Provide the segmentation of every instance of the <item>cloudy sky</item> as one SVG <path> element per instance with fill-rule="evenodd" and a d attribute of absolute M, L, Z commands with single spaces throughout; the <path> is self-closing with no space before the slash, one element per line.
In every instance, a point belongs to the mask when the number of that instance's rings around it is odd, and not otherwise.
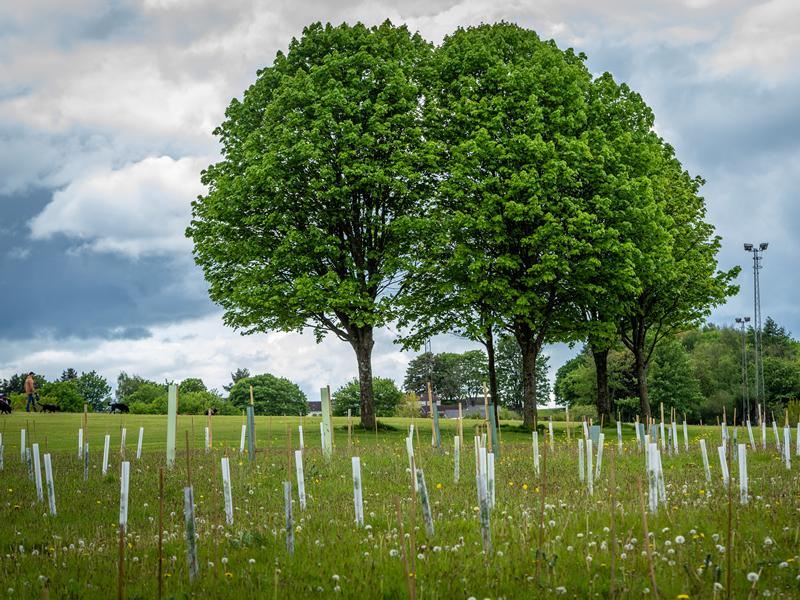
<path fill-rule="evenodd" d="M 202 273 L 193 264 L 190 244 L 183 236 L 193 198 L 202 191 L 198 171 L 218 158 L 219 146 L 212 134 L 231 98 L 240 94 L 306 24 L 316 21 L 378 23 L 389 17 L 437 43 L 456 27 L 505 20 L 537 30 L 542 36 L 587 53 L 592 72 L 609 71 L 641 93 L 656 113 L 658 129 L 675 147 L 688 170 L 705 178 L 709 217 L 723 237 L 720 267 L 743 264 L 742 293 L 712 315 L 716 323 L 730 323 L 735 315 L 752 313 L 752 272 L 741 242 L 770 241 L 762 277 L 762 311 L 800 335 L 800 311 L 796 303 L 800 176 L 800 3 L 793 0 L 759 2 L 700 0 L 547 0 L 533 1 L 463 0 L 339 0 L 258 2 L 245 0 L 33 0 L 0 3 L 0 377 L 30 369 L 55 378 L 65 367 L 99 371 L 112 381 L 121 370 L 159 380 L 201 376 L 210 387 L 221 387 L 237 367 L 290 377 L 312 395 L 325 383 L 336 386 L 356 374 L 351 348 L 333 339 L 317 346 L 312 336 L 277 333 L 243 337 L 222 326 L 220 310 L 207 299 Z M 374 373 L 400 380 L 411 355 L 400 353 L 388 329 L 377 336 Z M 559 345 L 546 349 L 555 367 L 575 351 Z M 447 336 L 434 341 L 434 351 L 465 347 L 458 339 Z"/>

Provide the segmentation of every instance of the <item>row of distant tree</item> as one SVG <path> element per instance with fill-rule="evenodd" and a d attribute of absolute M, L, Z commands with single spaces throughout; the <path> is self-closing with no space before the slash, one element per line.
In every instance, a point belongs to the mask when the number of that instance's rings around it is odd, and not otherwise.
<path fill-rule="evenodd" d="M 424 353 L 411 360 L 406 371 L 402 391 L 392 379 L 380 377 L 373 378 L 376 414 L 382 417 L 419 412 L 418 401 L 427 395 L 427 384 L 430 378 L 433 396 L 446 404 L 482 396 L 488 368 L 488 359 L 485 351 L 473 350 L 461 353 Z M 231 374 L 231 382 L 223 386 L 224 394 L 215 389 L 209 389 L 200 378 L 187 378 L 179 383 L 179 411 L 184 414 L 202 414 L 212 407 L 219 414 L 238 414 L 249 402 L 252 385 L 255 413 L 266 415 L 303 415 L 309 412 L 308 398 L 295 382 L 269 374 L 251 375 L 248 369 L 239 368 Z M 40 375 L 35 375 L 41 401 L 58 405 L 63 412 L 81 411 L 85 402 L 94 411 L 107 410 L 112 400 L 111 387 L 106 379 L 94 371 L 79 374 L 70 367 L 56 381 L 48 381 Z M 167 393 L 169 382 L 158 382 L 123 372 L 117 377 L 114 401 L 126 404 L 133 414 L 162 414 L 167 412 Z M 496 358 L 500 405 L 518 412 L 522 409 L 522 382 L 521 355 L 512 336 L 503 336 L 498 340 Z M 360 386 L 357 379 L 352 379 L 332 393 L 333 411 L 335 415 L 360 415 Z M 7 380 L 0 380 L 0 390 L 10 395 L 18 409 L 25 405 L 24 386 L 26 374 L 16 374 Z M 548 365 L 545 359 L 537 363 L 538 390 L 541 405 L 549 401 Z"/>
<path fill-rule="evenodd" d="M 40 403 L 56 404 L 62 412 L 80 412 L 86 404 L 95 412 L 108 410 L 112 401 L 126 404 L 132 414 L 166 414 L 169 382 L 156 382 L 135 374 L 120 373 L 117 379 L 117 388 L 112 399 L 112 389 L 107 380 L 95 371 L 79 373 L 74 369 L 68 368 L 53 382 L 38 374 L 34 376 Z M 308 399 L 299 386 L 287 379 L 269 374 L 251 375 L 248 369 L 239 368 L 231 374 L 231 382 L 223 387 L 227 397 L 215 389 L 208 389 L 201 378 L 187 378 L 178 384 L 180 414 L 203 414 L 214 408 L 217 414 L 238 415 L 250 401 L 250 389 L 252 385 L 255 413 L 261 415 L 306 415 L 309 411 Z M 376 401 L 379 416 L 393 416 L 405 398 L 392 379 L 376 377 L 375 381 Z M 334 414 L 346 415 L 349 408 L 357 416 L 360 390 L 357 380 L 353 380 L 333 392 Z M 28 373 L 19 373 L 0 381 L 0 391 L 7 395 L 16 409 L 24 409 L 27 399 L 24 393 L 24 383 Z"/>
<path fill-rule="evenodd" d="M 472 350 L 462 353 L 424 353 L 411 360 L 407 368 L 403 385 L 405 390 L 416 393 L 424 398 L 427 393 L 427 384 L 430 379 L 432 392 L 439 401 L 453 403 L 471 398 L 482 398 L 489 374 L 489 363 L 487 354 L 481 350 Z M 515 339 L 510 335 L 501 335 L 497 340 L 495 352 L 495 366 L 497 381 L 497 396 L 499 405 L 521 413 L 523 404 L 522 355 Z M 547 355 L 542 355 L 536 364 L 537 394 L 537 405 L 545 405 L 550 401 L 549 367 Z"/>
<path fill-rule="evenodd" d="M 709 324 L 701 328 L 689 330 L 662 341 L 656 348 L 647 375 L 651 407 L 655 412 L 662 401 L 666 410 L 674 407 L 679 414 L 686 414 L 690 420 L 712 422 L 725 410 L 732 418 L 735 408 L 741 416 L 749 397 L 752 416 L 755 416 L 756 404 L 754 349 L 754 332 L 752 328 L 745 333 L 747 364 L 746 386 L 742 370 L 742 331 L 733 327 L 719 327 Z M 779 417 L 787 407 L 793 423 L 798 417 L 800 390 L 800 343 L 770 317 L 766 319 L 762 332 L 765 404 L 767 411 Z M 597 393 L 595 366 L 589 350 L 585 347 L 580 354 L 566 363 L 558 370 L 554 387 L 556 403 L 568 406 L 595 404 Z M 618 346 L 610 351 L 608 361 L 610 395 L 615 410 L 628 420 L 640 413 L 633 355 L 624 348 Z"/>
<path fill-rule="evenodd" d="M 89 404 L 93 411 L 100 410 L 107 405 L 110 398 L 111 388 L 106 379 L 95 371 L 78 373 L 74 368 L 67 368 L 59 378 L 50 382 L 38 374 L 33 375 L 40 402 L 58 405 L 62 411 L 71 412 L 83 410 L 84 403 Z M 28 373 L 13 374 L 9 379 L 0 379 L 0 391 L 6 394 L 11 400 L 13 405 L 18 408 L 25 407 L 27 398 L 24 392 L 24 384 Z"/>

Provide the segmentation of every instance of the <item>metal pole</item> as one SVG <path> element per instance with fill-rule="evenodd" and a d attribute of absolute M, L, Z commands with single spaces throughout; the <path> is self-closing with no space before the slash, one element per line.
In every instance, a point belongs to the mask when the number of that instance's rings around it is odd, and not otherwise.
<path fill-rule="evenodd" d="M 763 359 L 762 340 L 761 336 L 762 330 L 762 325 L 760 299 L 760 279 L 759 272 L 762 268 L 763 252 L 768 248 L 768 243 L 762 242 L 757 246 L 748 243 L 744 245 L 745 251 L 751 252 L 753 256 L 754 291 L 754 314 L 753 318 L 754 338 L 755 388 L 755 400 L 765 407 L 765 388 L 763 368 Z"/>

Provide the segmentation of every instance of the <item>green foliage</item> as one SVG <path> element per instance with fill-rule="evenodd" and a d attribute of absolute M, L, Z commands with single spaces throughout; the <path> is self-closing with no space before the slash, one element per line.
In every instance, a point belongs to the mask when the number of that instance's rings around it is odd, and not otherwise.
<path fill-rule="evenodd" d="M 124 371 L 119 374 L 117 381 L 117 388 L 115 394 L 117 402 L 128 403 L 130 395 L 134 393 L 141 385 L 149 382 L 140 376 L 136 375 L 130 376 Z"/>
<path fill-rule="evenodd" d="M 380 417 L 395 416 L 398 408 L 402 406 L 404 395 L 397 387 L 394 381 L 388 378 L 374 377 L 373 383 L 374 396 L 376 415 Z M 354 416 L 359 414 L 360 406 L 360 387 L 357 379 L 353 379 L 333 392 L 333 414 L 337 416 L 346 416 L 349 408 Z"/>
<path fill-rule="evenodd" d="M 795 426 L 800 420 L 800 400 L 792 400 L 787 403 L 786 409 L 788 417 L 789 423 Z"/>
<path fill-rule="evenodd" d="M 186 234 L 193 239 L 195 260 L 203 268 L 211 299 L 223 307 L 225 324 L 247 332 L 312 328 L 319 339 L 330 332 L 352 345 L 357 354 L 361 379 L 371 370 L 372 328 L 383 325 L 391 317 L 394 283 L 414 235 L 408 231 L 409 217 L 418 214 L 429 195 L 427 185 L 433 154 L 423 136 L 420 109 L 425 91 L 420 79 L 431 53 L 431 44 L 388 21 L 377 27 L 314 24 L 304 29 L 302 38 L 293 40 L 287 54 L 279 53 L 272 65 L 260 70 L 256 82 L 227 108 L 225 121 L 215 130 L 222 144 L 223 160 L 207 168 L 202 177 L 210 192 L 193 203 L 193 218 Z M 361 401 L 361 424 L 372 427 L 372 390 L 364 386 Z"/>
<path fill-rule="evenodd" d="M 495 358 L 498 384 L 499 400 L 501 405 L 520 414 L 523 406 L 522 353 L 517 342 L 512 335 L 503 335 L 498 339 Z M 550 403 L 549 364 L 549 356 L 541 355 L 536 362 L 536 383 L 537 405 L 543 406 Z"/>
<path fill-rule="evenodd" d="M 598 416 L 596 406 L 588 404 L 576 405 L 570 408 L 570 420 L 573 422 L 580 422 L 584 417 L 587 419 L 592 419 L 597 422 Z"/>
<path fill-rule="evenodd" d="M 793 339 L 788 331 L 783 327 L 778 325 L 772 317 L 768 316 L 763 326 L 761 337 L 762 346 L 765 356 L 788 359 L 789 358 L 797 358 L 800 353 L 800 343 Z"/>
<path fill-rule="evenodd" d="M 24 393 L 24 383 L 28 373 L 13 374 L 9 379 L 0 380 L 0 391 L 10 395 L 15 393 L 22 394 Z M 34 380 L 36 389 L 41 389 L 47 382 L 43 376 L 34 373 Z"/>
<path fill-rule="evenodd" d="M 83 410 L 83 406 L 84 400 L 79 391 L 78 384 L 76 379 L 63 380 L 47 383 L 40 389 L 40 403 L 57 404 L 62 412 L 79 412 Z"/>
<path fill-rule="evenodd" d="M 483 384 L 488 379 L 488 366 L 486 354 L 478 349 L 461 353 L 422 353 L 410 361 L 407 367 L 403 385 L 404 389 L 417 394 L 427 401 L 427 383 L 430 378 L 433 395 L 442 402 L 453 403 L 463 399 L 482 395 Z"/>
<path fill-rule="evenodd" d="M 712 422 L 725 410 L 732 415 L 735 407 L 741 415 L 743 411 L 742 358 L 742 333 L 735 328 L 707 324 L 702 327 L 683 332 L 666 339 L 655 349 L 653 363 L 648 371 L 648 383 L 652 391 L 651 406 L 656 408 L 662 399 L 667 407 L 675 406 L 679 414 L 686 412 L 690 420 Z M 771 334 L 764 336 L 764 372 L 767 408 L 777 415 L 782 413 L 787 402 L 800 397 L 800 357 L 796 352 L 798 343 L 771 319 Z M 560 367 L 556 376 L 555 387 L 556 402 L 560 404 L 586 403 L 596 395 L 595 366 L 586 350 Z M 630 352 L 613 349 L 609 354 L 609 385 L 615 410 L 621 411 L 624 420 L 631 421 L 641 410 L 630 405 L 630 398 L 636 394 L 633 357 Z M 752 333 L 746 337 L 748 389 L 751 406 L 755 411 L 755 387 L 753 338 Z"/>
<path fill-rule="evenodd" d="M 80 394 L 93 411 L 101 411 L 105 408 L 110 399 L 111 387 L 103 376 L 99 375 L 95 370 L 88 372 L 82 372 L 76 381 L 78 390 Z"/>
<path fill-rule="evenodd" d="M 703 180 L 684 171 L 672 148 L 659 139 L 653 143 L 647 161 L 640 161 L 635 168 L 637 175 L 647 182 L 647 189 L 654 202 L 648 209 L 647 216 L 630 231 L 637 250 L 634 261 L 640 291 L 620 323 L 623 344 L 634 354 L 642 415 L 649 416 L 650 407 L 647 395 L 647 368 L 659 341 L 698 325 L 709 315 L 712 308 L 724 302 L 726 297 L 738 292 L 738 287 L 733 282 L 739 271 L 738 266 L 726 272 L 717 271 L 717 257 L 720 247 L 720 238 L 714 234 L 714 227 L 705 221 L 706 209 L 704 200 L 699 193 Z"/>
<path fill-rule="evenodd" d="M 800 398 L 800 361 L 783 359 L 776 356 L 764 356 L 763 360 L 764 370 L 764 383 L 767 402 L 772 408 L 781 407 L 789 401 Z"/>
<path fill-rule="evenodd" d="M 241 379 L 230 389 L 228 402 L 239 410 L 244 410 L 250 401 L 250 386 L 253 386 L 254 406 L 254 412 L 258 415 L 304 415 L 308 413 L 308 405 L 306 396 L 298 386 L 285 378 L 279 378 L 269 374 L 263 374 Z"/>
<path fill-rule="evenodd" d="M 179 393 L 178 414 L 188 414 L 197 415 L 206 414 L 209 408 L 224 406 L 231 406 L 233 412 L 227 414 L 239 414 L 240 411 L 228 403 L 222 401 L 220 397 L 212 393 L 204 390 Z"/>
<path fill-rule="evenodd" d="M 179 392 L 182 394 L 193 392 L 206 392 L 207 389 L 201 378 L 187 378 L 180 383 L 178 387 Z"/>
<path fill-rule="evenodd" d="M 679 341 L 674 339 L 665 341 L 657 347 L 649 374 L 649 379 L 651 406 L 651 411 L 655 412 L 662 401 L 666 412 L 674 408 L 679 416 L 685 414 L 689 417 L 696 418 L 699 414 L 704 399 L 701 393 L 699 383 L 691 366 L 689 355 Z"/>
<path fill-rule="evenodd" d="M 60 381 L 65 381 L 74 380 L 78 378 L 77 371 L 73 368 L 68 368 L 62 372 L 61 376 Z"/>
<path fill-rule="evenodd" d="M 606 225 L 609 208 L 608 175 L 602 170 L 609 157 L 600 124 L 608 119 L 590 113 L 596 108 L 591 75 L 584 65 L 585 57 L 540 39 L 535 33 L 512 24 L 502 23 L 458 30 L 446 38 L 434 57 L 434 79 L 426 112 L 429 134 L 439 145 L 442 160 L 434 214 L 429 226 L 446 232 L 443 236 L 423 235 L 435 248 L 425 247 L 416 255 L 444 262 L 439 292 L 434 288 L 432 310 L 458 312 L 458 298 L 476 314 L 481 327 L 496 325 L 515 335 L 523 357 L 523 412 L 526 426 L 532 426 L 538 400 L 536 360 L 544 343 L 554 337 L 568 341 L 579 337 L 577 328 L 565 326 L 572 318 L 577 291 L 595 282 L 602 257 L 620 245 L 621 232 Z"/>
<path fill-rule="evenodd" d="M 420 417 L 421 413 L 420 406 L 420 396 L 411 391 L 403 394 L 402 398 L 395 412 L 396 417 L 400 417 L 409 418 Z"/>
<path fill-rule="evenodd" d="M 595 385 L 594 366 L 585 348 L 581 353 L 565 362 L 557 371 L 554 386 L 555 403 L 564 406 L 572 406 L 578 404 L 584 404 L 591 400 L 596 392 Z"/>
<path fill-rule="evenodd" d="M 127 394 L 125 398 L 125 403 L 132 405 L 136 403 L 143 403 L 149 405 L 154 405 L 154 413 L 166 413 L 167 409 L 168 395 L 168 386 L 164 384 L 160 384 L 150 381 L 143 380 L 132 393 Z"/>
<path fill-rule="evenodd" d="M 238 368 L 235 372 L 231 373 L 231 377 L 232 383 L 225 385 L 223 385 L 223 389 L 228 393 L 233 386 L 233 385 L 241 379 L 245 378 L 250 377 L 250 371 L 246 368 Z"/>
<path fill-rule="evenodd" d="M 620 419 L 624 422 L 635 422 L 636 416 L 640 414 L 640 405 L 638 397 L 631 396 L 629 397 L 619 398 L 615 400 L 615 408 L 617 412 L 614 416 L 618 414 Z"/>

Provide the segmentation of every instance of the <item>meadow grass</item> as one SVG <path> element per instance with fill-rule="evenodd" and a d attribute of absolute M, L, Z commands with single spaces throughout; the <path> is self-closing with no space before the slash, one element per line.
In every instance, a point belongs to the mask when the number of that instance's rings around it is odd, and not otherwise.
<path fill-rule="evenodd" d="M 179 416 L 177 464 L 165 472 L 163 571 L 164 597 L 408 597 L 408 587 L 396 506 L 399 500 L 417 597 L 426 598 L 610 597 L 637 598 L 653 596 L 637 482 L 642 479 L 645 506 L 647 487 L 643 453 L 638 451 L 632 427 L 625 427 L 624 449 L 618 453 L 615 428 L 606 428 L 602 471 L 591 496 L 578 478 L 577 424 L 568 445 L 563 423 L 556 424 L 555 450 L 547 448 L 547 432 L 539 437 L 543 472 L 534 476 L 530 435 L 507 424 L 496 469 L 496 506 L 491 513 L 492 552 L 482 551 L 472 437 L 475 421 L 465 420 L 460 482 L 453 482 L 453 440 L 457 422 L 442 420 L 443 449 L 432 449 L 430 423 L 417 418 L 416 464 L 425 471 L 436 533 L 427 538 L 418 499 L 414 495 L 404 441 L 410 419 L 384 419 L 396 430 L 369 432 L 357 429 L 349 448 L 345 418 L 334 419 L 336 449 L 330 463 L 320 454 L 319 418 L 304 418 L 306 510 L 300 511 L 293 461 L 289 471 L 287 426 L 297 450 L 299 417 L 256 418 L 258 454 L 253 464 L 238 451 L 242 417 L 214 417 L 212 452 L 203 452 L 205 417 Z M 56 598 L 109 598 L 117 594 L 120 428 L 127 427 L 125 459 L 130 461 L 130 501 L 125 551 L 125 595 L 129 598 L 157 598 L 159 470 L 165 463 L 166 416 L 89 414 L 90 473 L 86 483 L 77 453 L 77 432 L 83 415 L 14 414 L 1 420 L 5 465 L 0 474 L 0 596 L 40 599 L 45 589 Z M 766 451 L 748 449 L 750 503 L 740 506 L 735 460 L 730 515 L 732 543 L 728 541 L 729 497 L 722 483 L 716 449 L 720 442 L 719 428 L 690 427 L 690 452 L 685 452 L 679 426 L 680 454 L 662 456 L 668 504 L 647 515 L 653 570 L 659 598 L 699 598 L 798 597 L 800 593 L 800 483 L 797 476 L 800 456 L 787 471 L 769 433 Z M 46 500 L 40 504 L 19 453 L 20 428 L 28 429 L 28 444 L 36 442 L 52 456 L 58 514 L 50 517 Z M 184 534 L 183 493 L 189 462 L 194 492 L 200 577 L 189 582 Z M 286 551 L 283 485 L 288 470 L 294 483 L 295 552 Z M 365 527 L 355 528 L 351 455 L 361 455 Z M 226 452 L 230 458 L 235 523 L 226 525 L 219 460 Z M 707 484 L 697 441 L 706 437 L 713 480 Z M 100 475 L 104 434 L 112 435 L 109 474 Z M 142 459 L 135 458 L 139 426 L 145 427 Z M 612 495 L 616 503 L 613 537 L 611 529 Z M 739 442 L 745 442 L 747 432 L 739 428 Z"/>

